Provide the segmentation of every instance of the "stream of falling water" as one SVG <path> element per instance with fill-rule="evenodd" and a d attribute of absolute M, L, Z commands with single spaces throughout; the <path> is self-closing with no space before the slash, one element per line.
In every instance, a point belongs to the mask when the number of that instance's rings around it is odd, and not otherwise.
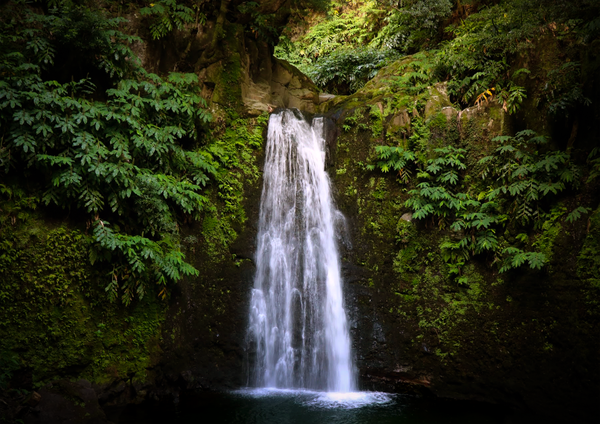
<path fill-rule="evenodd" d="M 257 387 L 322 390 L 333 392 L 351 392 L 355 390 L 355 383 L 346 315 L 343 301 L 340 262 L 335 233 L 335 220 L 344 218 L 334 207 L 331 195 L 330 181 L 325 169 L 325 142 L 323 134 L 323 118 L 315 117 L 310 124 L 297 110 L 284 110 L 271 115 L 269 122 L 263 190 L 261 199 L 256 262 L 257 269 L 250 307 L 248 336 L 249 364 L 249 385 Z"/>

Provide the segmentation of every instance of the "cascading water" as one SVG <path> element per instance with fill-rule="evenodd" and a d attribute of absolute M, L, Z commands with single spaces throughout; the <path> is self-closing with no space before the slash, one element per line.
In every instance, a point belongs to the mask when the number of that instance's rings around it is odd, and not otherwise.
<path fill-rule="evenodd" d="M 340 263 L 335 234 L 335 220 L 342 216 L 334 207 L 331 196 L 329 178 L 325 171 L 325 144 L 322 118 L 314 118 L 311 126 L 298 111 L 284 110 L 270 116 L 263 189 L 261 200 L 256 263 L 257 269 L 251 301 L 248 337 L 253 357 L 250 361 L 250 384 L 259 387 L 298 388 L 351 393 L 355 388 L 349 336 L 343 302 L 340 272 Z"/>

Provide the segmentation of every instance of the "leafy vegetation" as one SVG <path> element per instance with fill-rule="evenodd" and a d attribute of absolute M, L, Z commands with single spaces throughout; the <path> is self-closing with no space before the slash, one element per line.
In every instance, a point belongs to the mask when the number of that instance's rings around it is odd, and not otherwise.
<path fill-rule="evenodd" d="M 530 70 L 524 68 L 516 69 L 512 68 L 513 59 L 537 47 L 533 40 L 555 37 L 577 43 L 587 32 L 585 28 L 591 17 L 598 14 L 598 4 L 592 1 L 580 0 L 573 2 L 544 2 L 540 0 L 506 0 L 498 2 L 484 3 L 465 19 L 445 28 L 453 37 L 441 45 L 438 61 L 438 75 L 449 80 L 449 93 L 462 104 L 470 104 L 481 94 L 493 87 L 508 112 L 515 112 L 526 95 L 523 85 Z M 586 104 L 587 100 L 583 94 L 575 72 L 567 76 L 561 68 L 566 67 L 578 71 L 577 62 L 569 65 L 563 64 L 547 72 L 548 85 L 557 89 L 545 90 L 546 96 L 540 95 L 537 101 L 543 101 L 550 112 L 579 103 Z"/>
<path fill-rule="evenodd" d="M 311 16 L 317 22 L 304 31 L 283 33 L 275 52 L 278 57 L 289 61 L 311 77 L 316 84 L 327 91 L 343 94 L 355 92 L 382 67 L 401 55 L 430 50 L 434 55 L 434 71 L 419 82 L 430 85 L 438 81 L 447 81 L 450 98 L 464 107 L 497 99 L 507 113 L 517 113 L 526 98 L 531 98 L 549 113 L 569 116 L 579 106 L 589 105 L 590 101 L 581 82 L 581 63 L 576 50 L 598 37 L 596 20 L 592 19 L 600 12 L 598 4 L 591 0 L 545 2 L 538 0 L 469 1 L 455 2 L 448 0 L 381 0 L 377 1 L 332 2 L 326 14 Z M 539 76 L 545 80 L 545 89 L 528 94 L 529 79 L 534 78 L 527 66 L 515 69 L 512 65 L 517 57 L 533 50 L 537 45 L 535 40 L 548 40 L 552 38 L 569 45 L 576 59 L 556 64 Z"/>
<path fill-rule="evenodd" d="M 206 16 L 199 11 L 199 5 L 195 3 L 196 12 L 191 8 L 179 3 L 175 0 L 159 0 L 154 3 L 151 3 L 150 6 L 141 8 L 140 11 L 141 15 L 150 17 L 151 21 L 149 28 L 153 39 L 160 39 L 164 37 L 175 29 L 181 30 L 184 29 L 185 25 L 196 21 L 198 23 L 203 25 L 206 21 Z"/>
<path fill-rule="evenodd" d="M 579 0 L 575 3 L 510 0 L 495 2 L 449 2 L 433 1 L 379 1 L 377 7 L 381 8 L 374 38 L 355 36 L 344 45 L 344 35 L 351 32 L 350 27 L 339 26 L 337 34 L 327 37 L 323 30 L 346 21 L 332 14 L 296 41 L 296 46 L 314 54 L 315 47 L 309 39 L 313 33 L 331 41 L 330 49 L 322 52 L 333 58 L 348 45 L 358 45 L 404 53 L 425 49 L 386 68 L 385 75 L 374 83 L 377 87 L 389 84 L 396 97 L 380 99 L 380 112 L 373 104 L 370 125 L 374 138 L 384 137 L 383 144 L 375 147 L 376 159 L 366 169 L 397 173 L 399 182 L 408 186 L 409 198 L 404 205 L 413 211 L 413 217 L 434 224 L 451 235 L 440 244 L 442 256 L 449 266 L 450 274 L 461 278 L 462 270 L 471 257 L 479 255 L 498 265 L 501 272 L 526 264 L 539 270 L 550 258 L 541 236 L 530 239 L 529 235 L 555 231 L 552 222 L 572 223 L 591 210 L 585 206 L 577 205 L 556 215 L 552 206 L 565 190 L 579 190 L 584 174 L 571 155 L 572 138 L 566 151 L 549 146 L 548 139 L 527 129 L 513 136 L 500 136 L 492 141 L 499 146 L 491 155 L 478 161 L 466 160 L 475 153 L 463 147 L 443 130 L 435 129 L 434 117 L 422 118 L 428 91 L 435 83 L 442 82 L 456 108 L 486 105 L 495 100 L 507 114 L 518 114 L 525 104 L 534 106 L 554 119 L 559 115 L 567 118 L 591 103 L 585 90 L 580 59 L 585 48 L 598 34 L 593 23 L 599 7 L 594 2 Z M 556 43 L 569 45 L 568 61 L 549 60 L 541 70 L 530 66 L 525 58 L 533 58 L 541 43 Z M 411 116 L 409 127 L 403 126 L 397 133 L 384 132 L 382 122 L 393 117 L 393 109 L 405 108 Z M 591 165 L 588 182 L 597 177 L 597 152 L 593 149 L 587 161 Z M 362 1 L 360 6 L 346 8 L 345 14 L 368 9 L 374 14 L 374 6 Z M 321 81 L 317 64 L 307 71 L 315 81 Z M 336 70 L 343 70 L 346 63 L 341 59 L 336 62 Z M 346 117 L 344 131 L 351 131 L 350 117 Z M 575 121 L 571 138 L 578 131 Z M 331 66 L 327 71 L 331 75 L 336 72 Z M 319 56 L 318 60 L 327 64 L 327 59 Z M 436 137 L 449 138 L 441 142 Z"/>
<path fill-rule="evenodd" d="M 376 48 L 370 44 L 378 30 L 382 26 L 385 13 L 375 1 L 347 2 L 333 1 L 322 20 L 312 27 L 301 37 L 297 39 L 291 34 L 284 31 L 275 50 L 275 55 L 279 58 L 289 61 L 312 79 L 319 86 L 329 91 L 342 94 L 358 90 L 371 78 L 375 75 L 376 71 L 398 56 L 393 50 Z"/>
<path fill-rule="evenodd" d="M 408 192 L 409 197 L 404 205 L 413 210 L 413 219 L 430 220 L 443 230 L 450 229 L 452 236 L 440 244 L 442 255 L 449 267 L 449 274 L 459 276 L 459 282 L 466 282 L 460 277 L 462 268 L 472 256 L 487 253 L 491 254 L 494 262 L 499 264 L 501 273 L 527 263 L 531 268 L 539 269 L 548 261 L 547 256 L 541 252 L 522 250 L 528 243 L 527 231 L 540 228 L 548 219 L 542 205 L 546 197 L 559 194 L 568 186 L 576 189 L 581 178 L 579 168 L 571 163 L 568 153 L 557 151 L 542 152 L 538 149 L 547 143 L 547 139 L 529 130 L 518 132 L 514 137 L 498 136 L 492 141 L 498 144 L 492 155 L 479 159 L 480 173 L 485 189 L 478 193 L 462 184 L 467 174 L 467 165 L 465 161 L 467 150 L 450 145 L 434 149 L 435 157 L 427 159 L 417 174 L 420 181 L 415 188 Z M 412 151 L 399 147 L 377 146 L 376 151 L 379 160 L 376 165 L 369 165 L 368 170 L 379 169 L 383 172 L 394 170 L 399 172 L 401 182 L 409 183 L 410 168 L 419 164 L 419 155 Z M 502 234 L 509 228 L 520 231 L 520 245 L 508 245 L 499 239 L 498 234 Z M 570 222 L 589 212 L 589 208 L 578 206 L 564 218 Z"/>
<path fill-rule="evenodd" d="M 376 152 L 380 160 L 375 164 L 367 164 L 367 170 L 372 171 L 377 167 L 383 172 L 396 171 L 401 182 L 408 183 L 410 176 L 412 173 L 409 167 L 410 164 L 415 161 L 416 157 L 414 153 L 401 147 L 379 146 L 375 146 Z"/>
<path fill-rule="evenodd" d="M 556 194 L 564 190 L 567 183 L 577 187 L 580 180 L 579 169 L 570 163 L 568 153 L 560 151 L 552 151 L 542 154 L 538 149 L 548 142 L 546 137 L 536 135 L 532 130 L 525 130 L 518 133 L 513 137 L 503 135 L 493 139 L 500 144 L 493 155 L 482 158 L 479 163 L 487 166 L 482 172 L 482 179 L 490 177 L 496 183 L 496 187 L 487 196 L 492 199 L 503 198 L 503 208 L 513 215 L 515 220 L 524 225 L 538 221 L 541 214 L 540 201 L 549 194 Z"/>
<path fill-rule="evenodd" d="M 278 36 L 278 30 L 275 21 L 275 15 L 271 14 L 267 15 L 260 13 L 260 6 L 257 2 L 251 1 L 245 1 L 236 8 L 243 14 L 249 16 L 249 22 L 245 28 L 256 38 L 267 40 L 271 45 L 275 42 Z"/>
<path fill-rule="evenodd" d="M 318 22 L 310 27 L 301 37 L 284 31 L 275 50 L 276 57 L 287 60 L 313 79 L 316 84 L 326 90 L 336 93 L 345 94 L 355 92 L 374 76 L 377 70 L 391 62 L 402 54 L 413 53 L 427 47 L 434 47 L 440 39 L 439 23 L 450 15 L 452 4 L 451 0 L 429 0 L 383 1 L 368 0 L 347 2 L 332 1 L 326 13 L 318 17 Z"/>
<path fill-rule="evenodd" d="M 391 59 L 395 57 L 391 52 L 372 49 L 361 47 L 353 49 L 338 49 L 324 57 L 307 70 L 307 74 L 313 81 L 316 85 L 326 88 L 330 87 L 329 91 L 336 93 L 339 91 L 344 92 L 354 92 L 361 88 L 366 82 L 375 76 L 380 68 L 390 62 Z"/>
<path fill-rule="evenodd" d="M 139 39 L 124 34 L 117 29 L 123 18 L 103 18 L 99 11 L 92 11 L 84 7 L 68 6 L 52 9 L 46 14 L 37 13 L 18 2 L 5 8 L 8 17 L 0 35 L 1 52 L 0 61 L 4 76 L 0 84 L 0 120 L 2 127 L 0 158 L 5 179 L 15 180 L 24 176 L 39 183 L 33 187 L 42 203 L 85 212 L 93 231 L 94 244 L 90 260 L 111 263 L 110 283 L 107 287 L 108 297 L 128 303 L 135 297 L 144 297 L 148 282 L 159 284 L 161 296 L 166 296 L 166 282 L 176 281 L 185 275 L 198 274 L 195 269 L 185 262 L 177 240 L 180 224 L 186 220 L 198 220 L 201 212 L 211 208 L 209 200 L 202 194 L 203 189 L 217 173 L 218 165 L 209 150 L 198 143 L 211 116 L 204 110 L 205 102 L 200 96 L 196 75 L 172 73 L 165 79 L 144 71 L 128 46 Z M 83 73 L 105 76 L 100 86 L 89 77 L 68 80 L 51 78 L 61 76 L 55 54 L 58 48 L 76 55 L 80 45 L 87 38 L 95 40 L 97 51 L 82 61 Z M 70 24 L 77 17 L 78 25 Z"/>
<path fill-rule="evenodd" d="M 436 45 L 440 38 L 440 31 L 442 22 L 449 17 L 452 11 L 453 1 L 449 0 L 421 0 L 389 1 L 381 0 L 377 4 L 387 5 L 391 8 L 388 12 L 385 20 L 386 24 L 373 40 L 372 45 L 379 47 L 386 47 L 406 54 L 428 49 Z"/>

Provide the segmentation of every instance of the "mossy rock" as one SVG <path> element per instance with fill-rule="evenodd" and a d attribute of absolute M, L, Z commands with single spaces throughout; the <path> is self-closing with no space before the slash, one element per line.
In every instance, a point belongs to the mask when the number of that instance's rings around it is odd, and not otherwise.
<path fill-rule="evenodd" d="M 129 308 L 108 302 L 104 289 L 106 274 L 90 266 L 88 258 L 89 239 L 79 231 L 63 225 L 56 227 L 38 218 L 29 218 L 14 228 L 3 228 L 0 267 L 3 278 L 0 300 L 0 351 L 17 353 L 21 368 L 30 370 L 34 387 L 38 387 L 48 381 L 58 378 L 85 378 L 96 383 L 106 383 L 114 379 L 134 377 L 142 382 L 149 378 L 148 370 L 158 359 L 161 324 L 165 317 L 166 305 L 149 295 Z"/>

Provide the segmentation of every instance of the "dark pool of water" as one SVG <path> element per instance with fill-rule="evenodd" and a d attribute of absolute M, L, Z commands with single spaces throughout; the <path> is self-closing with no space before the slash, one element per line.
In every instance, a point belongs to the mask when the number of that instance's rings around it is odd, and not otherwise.
<path fill-rule="evenodd" d="M 201 424 L 410 424 L 435 424 L 439 423 L 474 424 L 499 424 L 507 422 L 507 416 L 501 408 L 491 405 L 434 399 L 425 399 L 412 396 L 365 392 L 348 396 L 341 396 L 315 392 L 289 391 L 261 389 L 218 393 L 198 393 L 179 400 L 176 406 L 150 406 L 146 405 L 128 408 L 109 418 L 120 424 L 188 423 Z"/>

